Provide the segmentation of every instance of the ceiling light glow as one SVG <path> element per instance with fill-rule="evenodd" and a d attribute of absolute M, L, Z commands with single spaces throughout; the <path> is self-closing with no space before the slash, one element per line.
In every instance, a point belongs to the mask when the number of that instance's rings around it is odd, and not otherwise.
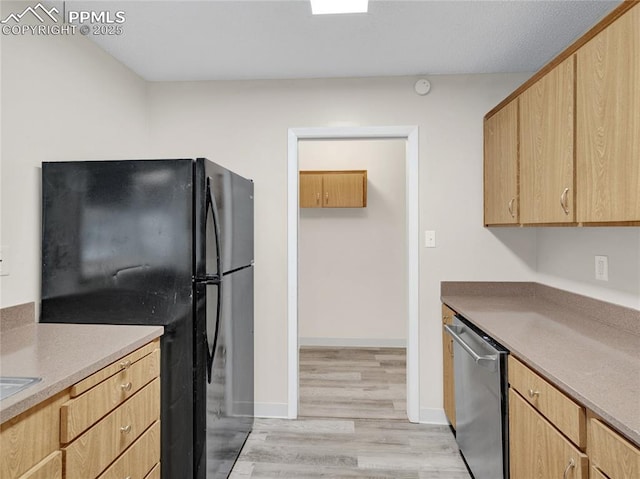
<path fill-rule="evenodd" d="M 316 15 L 327 14 L 363 13 L 367 13 L 368 9 L 368 0 L 311 0 L 312 14 Z"/>

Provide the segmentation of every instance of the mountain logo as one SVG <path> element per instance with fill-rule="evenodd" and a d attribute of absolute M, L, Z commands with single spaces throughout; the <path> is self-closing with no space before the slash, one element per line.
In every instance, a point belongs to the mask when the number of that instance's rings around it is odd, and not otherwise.
<path fill-rule="evenodd" d="M 0 21 L 1 24 L 6 24 L 12 20 L 16 23 L 20 23 L 23 17 L 28 13 L 30 13 L 38 19 L 40 23 L 44 23 L 47 16 L 57 24 L 58 20 L 53 14 L 59 14 L 59 10 L 53 7 L 48 11 L 40 2 L 34 7 L 28 6 L 22 13 L 18 14 L 13 13 L 9 15 L 5 20 Z"/>

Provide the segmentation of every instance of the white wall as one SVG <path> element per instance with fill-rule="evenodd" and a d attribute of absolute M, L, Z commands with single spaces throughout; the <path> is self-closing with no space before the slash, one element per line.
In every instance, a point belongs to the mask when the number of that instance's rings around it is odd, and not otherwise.
<path fill-rule="evenodd" d="M 287 387 L 286 234 L 287 176 L 287 128 L 325 126 L 418 125 L 420 130 L 420 231 L 436 229 L 438 248 L 420 250 L 420 366 L 422 414 L 425 419 L 437 418 L 441 404 L 441 337 L 439 294 L 441 280 L 537 280 L 630 305 L 640 283 L 632 268 L 638 257 L 638 228 L 603 230 L 597 229 L 482 228 L 482 116 L 528 77 L 524 74 L 432 76 L 433 92 L 422 98 L 413 93 L 413 77 L 322 80 L 176 83 L 146 83 L 86 39 L 79 37 L 2 37 L 1 244 L 10 247 L 11 276 L 0 278 L 0 307 L 39 300 L 40 226 L 39 164 L 47 160 L 193 156 L 204 155 L 256 180 L 256 398 L 261 407 L 286 413 Z M 592 284 L 588 255 L 609 253 L 612 282 L 606 286 Z M 575 251 L 584 251 L 584 257 L 570 258 Z M 12 8 L 2 1 L 3 12 Z"/>
<path fill-rule="evenodd" d="M 587 227 L 583 228 L 537 228 L 537 282 L 640 310 L 640 227 Z M 595 255 L 608 256 L 609 266 L 609 281 L 605 282 L 595 279 Z"/>
<path fill-rule="evenodd" d="M 407 304 L 406 270 L 405 173 L 406 141 L 395 139 L 377 140 L 303 140 L 298 143 L 299 170 L 367 170 L 368 195 L 366 208 L 327 209 L 323 208 L 300 209 L 299 222 L 299 313 L 298 317 L 300 344 L 323 345 L 400 346 L 406 345 Z"/>
<path fill-rule="evenodd" d="M 40 302 L 40 204 L 40 166 L 43 161 L 122 158 L 144 156 L 147 151 L 146 83 L 83 36 L 20 36 L 2 35 L 1 53 L 2 69 L 1 98 L 1 225 L 0 245 L 9 247 L 10 275 L 0 277 L 0 308 L 33 301 Z M 21 11 L 25 6 L 2 2 L 2 18 L 8 12 Z"/>
<path fill-rule="evenodd" d="M 152 83 L 149 88 L 153 154 L 159 156 L 204 155 L 255 180 L 256 216 L 256 327 L 256 399 L 259 410 L 286 413 L 287 391 L 287 291 L 286 287 L 287 253 L 287 129 L 294 127 L 397 125 L 418 125 L 420 130 L 420 235 L 427 229 L 436 229 L 438 248 L 420 250 L 420 353 L 421 403 L 424 418 L 441 418 L 441 330 L 439 293 L 441 280 L 533 280 L 536 265 L 535 230 L 522 228 L 491 231 L 482 227 L 482 116 L 523 81 L 528 75 L 431 76 L 433 87 L 429 96 L 418 97 L 413 90 L 414 77 L 280 81 L 200 82 L 188 83 Z"/>

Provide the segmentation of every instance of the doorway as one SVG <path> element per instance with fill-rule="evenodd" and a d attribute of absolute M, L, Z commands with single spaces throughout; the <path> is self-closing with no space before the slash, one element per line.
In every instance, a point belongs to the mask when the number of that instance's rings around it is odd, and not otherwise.
<path fill-rule="evenodd" d="M 334 417 L 372 419 L 406 419 L 406 329 L 407 325 L 405 163 L 406 141 L 402 139 L 348 139 L 314 140 L 305 139 L 298 142 L 298 157 L 301 174 L 298 238 L 298 299 L 299 387 L 298 416 L 303 417 Z M 331 207 L 330 199 L 345 207 Z"/>
<path fill-rule="evenodd" d="M 407 319 L 406 335 L 407 367 L 406 371 L 407 411 L 408 419 L 412 422 L 419 422 L 419 402 L 418 307 L 418 176 L 418 129 L 415 125 L 408 127 L 359 127 L 315 128 L 295 128 L 289 130 L 288 145 L 288 382 L 288 418 L 298 417 L 299 375 L 298 307 L 298 175 L 299 168 L 298 141 L 306 139 L 404 139 L 406 143 L 405 155 L 406 229 Z"/>

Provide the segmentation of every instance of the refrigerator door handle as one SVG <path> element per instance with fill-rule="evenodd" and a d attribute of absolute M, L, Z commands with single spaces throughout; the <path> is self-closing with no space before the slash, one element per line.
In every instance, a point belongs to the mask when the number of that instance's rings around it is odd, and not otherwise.
<path fill-rule="evenodd" d="M 220 230 L 219 226 L 217 202 L 216 201 L 215 196 L 212 192 L 211 187 L 211 178 L 207 176 L 207 209 L 211 209 L 212 214 L 216 251 L 216 267 L 217 271 L 213 274 L 206 272 L 205 277 L 207 280 L 220 277 L 222 272 L 220 245 Z"/>
<path fill-rule="evenodd" d="M 211 208 L 216 251 L 216 272 L 213 274 L 206 272 L 204 282 L 210 285 L 217 285 L 217 301 L 215 327 L 212 350 L 207 349 L 207 375 L 208 383 L 211 384 L 213 373 L 213 366 L 220 328 L 220 321 L 222 294 L 222 283 L 221 278 L 222 270 L 220 250 L 220 234 L 217 203 L 211 188 L 211 178 L 207 177 L 206 183 L 207 189 L 207 210 Z M 207 346 L 208 344 L 208 336 L 207 338 Z"/>
<path fill-rule="evenodd" d="M 205 338 L 207 346 L 207 379 L 209 384 L 213 383 L 212 382 L 213 372 L 213 364 L 219 336 L 220 328 L 221 305 L 222 295 L 222 284 L 220 281 L 217 285 L 217 305 L 216 310 L 215 331 L 213 341 L 212 349 L 210 351 L 208 348 L 208 331 L 205 331 Z"/>

